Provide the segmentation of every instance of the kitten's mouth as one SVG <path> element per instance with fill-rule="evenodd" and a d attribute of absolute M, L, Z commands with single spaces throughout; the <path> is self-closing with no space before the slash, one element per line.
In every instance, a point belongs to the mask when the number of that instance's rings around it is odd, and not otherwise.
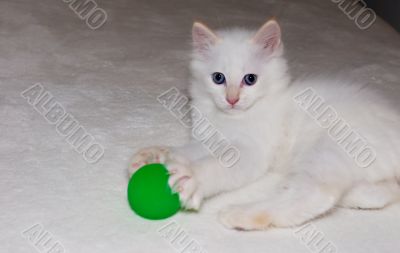
<path fill-rule="evenodd" d="M 216 104 L 216 108 L 220 111 L 226 114 L 231 115 L 238 114 L 247 110 L 247 108 L 241 104 L 236 104 L 232 105 L 227 103 L 222 105 L 217 103 Z"/>
<path fill-rule="evenodd" d="M 229 105 L 231 104 L 227 105 L 224 105 L 226 106 L 219 108 L 221 111 L 227 114 L 232 115 L 243 113 L 244 113 L 250 109 L 255 105 L 253 104 L 248 105 L 242 104 Z"/>
<path fill-rule="evenodd" d="M 226 107 L 221 110 L 225 112 L 225 113 L 232 114 L 237 113 L 243 111 L 243 109 L 236 105 L 230 105 Z"/>

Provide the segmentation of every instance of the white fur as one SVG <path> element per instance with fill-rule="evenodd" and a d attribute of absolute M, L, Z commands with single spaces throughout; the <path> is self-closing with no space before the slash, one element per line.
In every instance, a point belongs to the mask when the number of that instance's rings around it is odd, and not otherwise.
<path fill-rule="evenodd" d="M 240 160 L 233 167 L 225 168 L 200 144 L 192 143 L 180 148 L 173 148 L 166 152 L 157 147 L 139 151 L 132 160 L 137 164 L 131 168 L 131 173 L 146 162 L 165 162 L 172 175 L 170 184 L 179 191 L 183 205 L 188 208 L 198 209 L 204 199 L 220 193 L 237 189 L 250 184 L 272 173 L 278 173 L 284 178 L 274 191 L 259 191 L 256 196 L 250 194 L 247 202 L 228 207 L 220 212 L 219 219 L 226 227 L 250 230 L 264 229 L 271 226 L 289 226 L 298 225 L 324 214 L 337 205 L 353 208 L 381 208 L 397 200 L 400 195 L 398 180 L 400 176 L 400 134 L 398 130 L 400 123 L 398 114 L 391 110 L 385 99 L 369 89 L 354 83 L 335 80 L 320 79 L 291 82 L 283 52 L 279 26 L 275 21 L 270 21 L 256 33 L 245 30 L 228 30 L 214 33 L 203 25 L 196 23 L 193 30 L 195 46 L 191 65 L 192 77 L 190 89 L 192 104 L 200 110 L 240 151 Z M 355 129 L 365 137 L 377 153 L 376 161 L 366 168 L 360 168 L 328 135 L 327 130 L 322 128 L 293 101 L 293 96 L 306 87 L 312 87 Z M 226 92 L 228 85 L 240 90 L 240 100 L 233 108 L 226 100 Z M 258 74 L 256 85 L 239 87 L 244 75 L 249 73 Z M 212 72 L 222 72 L 227 78 L 226 86 L 213 84 L 211 77 Z"/>

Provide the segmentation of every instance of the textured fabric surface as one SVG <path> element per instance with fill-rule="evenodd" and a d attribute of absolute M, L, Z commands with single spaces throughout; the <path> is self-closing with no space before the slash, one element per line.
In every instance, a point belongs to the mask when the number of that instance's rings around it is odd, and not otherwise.
<path fill-rule="evenodd" d="M 226 230 L 215 220 L 218 201 L 212 200 L 204 206 L 200 213 L 180 213 L 166 221 L 147 221 L 133 214 L 126 201 L 126 188 L 128 180 L 126 169 L 129 157 L 139 147 L 150 145 L 181 145 L 189 137 L 186 129 L 156 101 L 157 95 L 174 86 L 186 93 L 190 44 L 190 31 L 193 20 L 201 20 L 213 28 L 240 26 L 255 29 L 270 17 L 276 16 L 281 23 L 287 56 L 294 77 L 312 74 L 327 74 L 344 78 L 354 78 L 389 91 L 395 96 L 400 90 L 400 38 L 398 33 L 379 18 L 369 29 L 361 30 L 331 0 L 237 1 L 210 0 L 198 1 L 135 1 L 122 0 L 108 1 L 97 1 L 98 7 L 104 9 L 108 16 L 106 23 L 97 30 L 90 29 L 64 1 L 1 0 L 0 6 L 0 252 L 48 252 L 34 244 L 38 237 L 32 231 L 50 232 L 53 241 L 48 244 L 58 242 L 66 252 L 190 252 L 192 246 L 197 245 L 205 252 L 319 252 L 308 245 L 291 229 L 273 229 L 261 232 L 241 232 Z M 328 217 L 314 221 L 313 226 L 323 234 L 324 243 L 331 242 L 338 252 L 400 252 L 400 205 L 394 205 L 382 211 L 360 211 L 339 209 Z M 104 156 L 96 163 L 88 163 L 57 131 L 55 125 L 48 122 L 20 93 L 36 83 L 40 83 L 54 98 L 104 149 Z M 181 228 L 188 236 L 186 242 L 172 242 L 160 228 L 166 224 L 173 228 Z M 187 241 L 196 242 L 184 249 Z"/>

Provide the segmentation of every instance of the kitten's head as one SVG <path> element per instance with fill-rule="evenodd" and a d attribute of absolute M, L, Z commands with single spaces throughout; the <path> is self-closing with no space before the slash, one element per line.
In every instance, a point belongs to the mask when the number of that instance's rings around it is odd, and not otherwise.
<path fill-rule="evenodd" d="M 288 80 L 286 60 L 283 57 L 283 45 L 281 41 L 281 31 L 278 24 L 275 20 L 271 20 L 266 23 L 256 32 L 251 32 L 244 30 L 229 30 L 214 32 L 203 24 L 199 23 L 194 23 L 192 32 L 193 42 L 193 57 L 191 67 L 193 79 L 192 88 L 192 96 L 195 100 L 206 100 L 210 101 L 220 110 L 227 113 L 239 113 L 247 110 L 257 103 L 260 99 L 275 96 L 273 95 L 287 85 Z"/>

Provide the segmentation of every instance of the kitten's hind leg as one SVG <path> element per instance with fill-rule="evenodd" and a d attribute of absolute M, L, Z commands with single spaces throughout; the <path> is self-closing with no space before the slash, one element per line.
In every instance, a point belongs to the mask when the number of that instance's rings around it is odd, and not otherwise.
<path fill-rule="evenodd" d="M 361 183 L 357 185 L 348 192 L 341 200 L 339 204 L 340 206 L 348 208 L 367 209 L 380 209 L 397 201 L 400 199 L 400 187 L 397 182 L 393 181 L 383 181 L 375 184 L 371 183 Z"/>
<path fill-rule="evenodd" d="M 232 228 L 240 230 L 262 230 L 272 226 L 279 227 L 289 227 L 301 224 L 328 212 L 337 202 L 340 198 L 340 191 L 335 187 L 331 187 L 325 184 L 320 183 L 305 175 L 299 175 L 287 178 L 275 191 L 271 193 L 271 197 L 257 203 L 251 203 L 243 205 L 231 206 L 223 210 L 219 214 L 219 219 L 222 224 L 228 228 Z"/>

